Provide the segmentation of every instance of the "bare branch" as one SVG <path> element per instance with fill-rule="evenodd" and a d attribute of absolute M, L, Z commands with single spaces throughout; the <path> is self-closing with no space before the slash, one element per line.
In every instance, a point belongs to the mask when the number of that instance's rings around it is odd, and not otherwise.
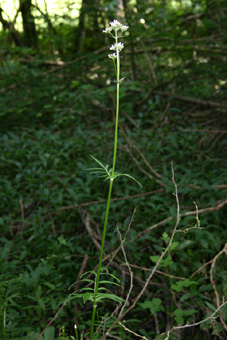
<path fill-rule="evenodd" d="M 188 102 L 193 103 L 204 106 L 209 106 L 214 107 L 227 109 L 227 104 L 223 103 L 220 103 L 207 100 L 208 101 L 199 99 L 183 96 L 172 93 L 166 92 L 156 91 L 152 92 L 161 96 L 172 97 L 178 99 L 182 101 L 184 101 Z"/>
<path fill-rule="evenodd" d="M 129 298 L 133 287 L 133 273 L 129 264 L 127 258 L 123 245 L 125 241 L 125 239 L 123 240 L 118 227 L 117 228 L 117 229 L 121 244 L 121 248 L 123 253 L 126 265 L 128 268 L 130 276 L 130 286 L 124 303 L 119 314 L 119 316 L 121 316 L 124 310 L 128 303 Z"/>
<path fill-rule="evenodd" d="M 210 319 L 214 318 L 215 314 L 220 311 L 221 308 L 227 304 L 227 301 L 226 301 L 220 305 L 210 316 L 196 323 L 183 325 L 184 326 L 177 326 L 175 327 L 171 330 L 169 331 L 171 332 L 177 329 L 182 329 L 186 328 L 193 327 L 197 326 L 205 322 L 210 320 Z"/>
<path fill-rule="evenodd" d="M 220 305 L 220 299 L 219 294 L 216 287 L 215 281 L 213 277 L 213 270 L 217 260 L 223 253 L 226 253 L 227 255 L 227 243 L 226 243 L 223 249 L 216 255 L 212 261 L 212 263 L 210 271 L 210 280 L 214 290 L 215 294 L 217 307 L 221 306 Z M 221 313 L 220 309 L 219 312 L 219 316 L 222 324 L 225 330 L 227 331 L 227 325 L 226 325 Z"/>
<path fill-rule="evenodd" d="M 144 162 L 152 173 L 158 178 L 161 179 L 162 177 L 163 176 L 159 175 L 149 163 L 144 155 L 141 151 L 132 141 L 127 135 L 121 125 L 120 126 L 121 130 L 126 140 L 131 147 L 137 151 L 143 160 Z M 163 183 L 162 186 L 164 186 Z"/>
<path fill-rule="evenodd" d="M 188 216 L 192 216 L 194 215 L 201 214 L 213 211 L 216 211 L 220 209 L 226 205 L 227 204 L 227 200 L 225 200 L 218 204 L 214 207 L 211 207 L 202 209 L 198 209 L 198 211 L 194 210 L 196 211 L 187 212 L 180 217 L 182 218 Z M 175 217 L 171 216 L 159 222 L 142 231 L 141 233 L 136 236 L 136 239 L 140 238 L 142 236 L 147 233 L 148 233 L 157 227 L 162 225 L 172 220 Z"/>
<path fill-rule="evenodd" d="M 117 323 L 121 324 L 119 325 L 125 329 L 123 330 L 125 330 L 134 335 L 137 337 L 142 338 L 140 339 L 149 340 L 144 336 L 142 336 L 133 331 L 128 328 L 122 323 L 120 321 Z"/>
<path fill-rule="evenodd" d="M 36 340 L 39 340 L 46 330 L 53 322 L 58 316 L 61 311 L 66 304 L 66 300 L 59 309 L 55 315 L 45 328 L 43 330 L 40 334 Z"/>
<path fill-rule="evenodd" d="M 157 269 L 161 261 L 169 250 L 171 246 L 179 224 L 180 220 L 180 207 L 178 195 L 178 189 L 175 180 L 174 175 L 173 162 L 171 163 L 172 175 L 172 181 L 174 185 L 175 189 L 175 194 L 177 206 L 177 211 L 176 222 L 170 238 L 169 242 L 167 246 L 161 254 L 158 260 L 147 279 L 143 287 L 140 292 L 133 301 L 130 307 L 121 315 L 117 318 L 109 328 L 105 334 L 100 338 L 98 339 L 100 340 L 104 339 L 107 333 L 111 331 L 114 326 L 125 316 L 128 312 L 134 308 L 138 301 L 144 293 L 149 283 Z"/>

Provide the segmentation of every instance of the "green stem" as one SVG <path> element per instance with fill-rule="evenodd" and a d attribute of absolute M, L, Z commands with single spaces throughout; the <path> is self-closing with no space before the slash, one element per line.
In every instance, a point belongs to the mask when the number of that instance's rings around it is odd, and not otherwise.
<path fill-rule="evenodd" d="M 90 333 L 90 340 L 92 340 L 92 337 L 94 332 L 94 328 L 96 309 L 96 299 L 98 291 L 100 278 L 101 269 L 102 263 L 103 253 L 105 241 L 106 232 L 108 219 L 109 211 L 111 196 L 112 189 L 113 185 L 113 181 L 112 179 L 110 180 L 108 198 L 106 208 L 105 218 L 103 231 L 102 236 L 101 250 L 100 251 L 99 262 L 97 271 L 97 275 L 95 284 L 94 299 L 93 307 L 92 318 Z"/>
<path fill-rule="evenodd" d="M 116 163 L 117 149 L 118 133 L 118 129 L 119 107 L 119 99 L 120 77 L 120 61 L 118 47 L 116 47 L 116 51 L 117 57 L 117 76 L 116 74 L 117 79 L 117 83 L 116 104 L 116 109 L 115 128 L 114 147 L 113 158 L 112 173 L 112 177 L 110 178 L 109 189 L 105 215 L 104 226 L 102 236 L 102 240 L 98 266 L 96 280 L 95 282 L 94 299 L 92 317 L 91 324 L 90 335 L 89 339 L 92 340 L 94 329 L 95 322 L 96 308 L 97 304 L 96 303 L 96 299 L 98 291 L 99 286 L 100 276 L 102 264 L 103 254 L 105 242 L 106 232 L 109 213 L 110 204 L 113 185 L 113 177 L 115 169 Z M 118 43 L 117 32 L 115 38 L 116 42 L 116 46 L 117 46 Z"/>
<path fill-rule="evenodd" d="M 114 145 L 113 164 L 112 171 L 112 175 L 114 175 L 115 168 L 116 162 L 117 149 L 118 135 L 118 128 L 119 110 L 119 99 L 120 81 L 120 59 L 119 54 L 118 47 L 116 48 L 117 60 L 117 82 L 116 105 L 116 109 L 115 128 L 115 132 Z M 118 41 L 117 34 L 115 38 L 116 42 L 116 47 L 118 43 Z"/>
<path fill-rule="evenodd" d="M 76 340 L 79 340 L 78 332 L 77 327 L 77 325 L 75 325 L 76 327 L 75 328 L 75 332 Z"/>

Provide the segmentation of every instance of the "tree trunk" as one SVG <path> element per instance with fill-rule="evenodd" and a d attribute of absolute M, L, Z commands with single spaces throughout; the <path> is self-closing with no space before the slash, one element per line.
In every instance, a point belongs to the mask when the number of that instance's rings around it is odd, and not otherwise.
<path fill-rule="evenodd" d="M 75 30 L 75 48 L 77 53 L 81 53 L 83 50 L 85 41 L 87 36 L 91 34 L 94 38 L 94 40 L 97 44 L 98 45 L 100 44 L 100 40 L 99 38 L 101 34 L 99 28 L 99 19 L 102 18 L 102 14 L 100 12 L 100 4 L 98 0 L 82 0 L 81 8 L 80 13 L 79 19 L 79 23 Z M 93 44 L 93 45 L 94 50 L 97 46 Z M 87 45 L 85 48 L 89 48 Z"/>
<path fill-rule="evenodd" d="M 23 44 L 21 40 L 20 36 L 18 32 L 15 28 L 13 24 L 5 19 L 3 17 L 2 12 L 3 14 L 3 10 L 0 6 L 0 21 L 2 24 L 4 32 L 5 31 L 9 30 L 12 39 L 14 42 L 16 46 L 22 46 Z"/>
<path fill-rule="evenodd" d="M 33 17 L 31 9 L 32 5 L 32 1 L 30 0 L 19 0 L 20 2 L 20 9 L 22 16 L 23 23 L 24 39 L 24 44 L 28 47 L 32 47 L 36 49 L 38 47 L 36 30 L 34 17 Z"/>
<path fill-rule="evenodd" d="M 134 36 L 133 29 L 130 29 L 130 31 L 129 40 L 130 38 L 131 52 L 131 62 L 132 80 L 135 81 L 136 79 L 136 68 L 135 59 L 134 54 L 135 56 L 134 41 Z M 131 18 L 131 15 L 130 10 L 128 7 L 128 2 L 127 0 L 123 0 L 123 5 L 125 13 L 125 16 L 126 22 L 129 27 L 130 28 L 133 26 L 133 22 Z"/>

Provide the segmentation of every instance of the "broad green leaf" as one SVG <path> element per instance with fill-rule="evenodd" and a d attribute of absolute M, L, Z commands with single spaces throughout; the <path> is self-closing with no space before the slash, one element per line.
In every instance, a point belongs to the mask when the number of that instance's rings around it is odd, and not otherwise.
<path fill-rule="evenodd" d="M 98 159 L 91 155 L 89 156 L 92 157 L 93 160 L 97 163 L 105 170 L 106 168 L 106 166 L 103 166 L 105 165 L 98 160 Z"/>
<path fill-rule="evenodd" d="M 54 340 L 55 334 L 55 328 L 53 326 L 49 326 L 44 333 L 44 340 Z"/>
<path fill-rule="evenodd" d="M 205 303 L 212 311 L 216 311 L 214 310 L 218 309 L 207 301 L 205 301 Z"/>
<path fill-rule="evenodd" d="M 183 314 L 183 310 L 181 308 L 177 308 L 179 309 L 174 310 L 174 314 L 177 316 L 182 316 Z"/>
<path fill-rule="evenodd" d="M 158 312 L 159 311 L 164 311 L 164 307 L 160 304 L 162 304 L 162 300 L 158 298 L 153 298 L 152 301 L 150 301 L 146 300 L 145 302 L 141 303 L 138 304 L 144 309 L 149 309 L 152 315 Z"/>
<path fill-rule="evenodd" d="M 80 276 L 80 280 L 81 279 L 85 276 L 89 274 L 95 274 L 93 275 L 97 276 L 97 273 L 94 271 L 88 271 L 84 273 Z"/>
<path fill-rule="evenodd" d="M 133 180 L 141 187 L 143 187 L 141 183 L 138 181 L 132 176 L 128 174 L 122 173 L 115 173 L 114 176 L 114 178 L 116 178 L 120 176 L 125 176 Z"/>
<path fill-rule="evenodd" d="M 100 284 L 107 283 L 108 284 L 120 286 L 118 283 L 106 280 L 103 280 L 99 282 Z"/>
<path fill-rule="evenodd" d="M 94 300 L 94 294 L 89 292 L 82 294 L 83 301 L 84 303 L 89 300 L 93 302 Z"/>
<path fill-rule="evenodd" d="M 185 279 L 187 280 L 181 280 L 176 282 L 176 284 L 174 284 L 170 287 L 174 290 L 178 292 L 181 292 L 179 291 L 183 290 L 184 287 L 190 287 L 192 285 L 198 285 L 198 282 L 189 280 L 190 279 Z"/>
<path fill-rule="evenodd" d="M 197 310 L 193 309 L 188 309 L 190 310 L 185 310 L 184 312 L 184 316 L 189 316 L 193 315 L 198 312 Z"/>
<path fill-rule="evenodd" d="M 113 294 L 99 293 L 97 295 L 96 301 L 99 302 L 103 300 L 104 299 L 108 299 L 118 302 L 122 302 L 125 300 L 123 299 L 122 298 L 118 296 Z"/>
<path fill-rule="evenodd" d="M 159 255 L 153 255 L 155 256 L 150 256 L 151 261 L 155 263 L 157 263 L 160 257 Z"/>
<path fill-rule="evenodd" d="M 173 242 L 170 247 L 169 250 L 169 252 L 174 250 L 178 245 L 180 243 L 176 242 Z"/>
<path fill-rule="evenodd" d="M 172 264 L 173 263 L 171 258 L 169 255 L 166 259 L 162 259 L 159 264 L 160 267 L 166 267 Z M 153 261 L 151 262 L 157 263 L 160 257 L 159 255 L 154 255 L 156 256 L 150 256 L 150 259 Z"/>

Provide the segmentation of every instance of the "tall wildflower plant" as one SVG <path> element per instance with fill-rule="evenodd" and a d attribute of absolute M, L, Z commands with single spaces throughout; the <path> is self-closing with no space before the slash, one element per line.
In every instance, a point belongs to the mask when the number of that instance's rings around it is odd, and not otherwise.
<path fill-rule="evenodd" d="M 127 174 L 120 173 L 115 171 L 117 155 L 118 133 L 119 109 L 120 77 L 120 53 L 124 47 L 123 43 L 119 42 L 119 39 L 123 37 L 124 33 L 129 27 L 121 24 L 119 21 L 115 20 L 109 24 L 111 25 L 102 32 L 112 37 L 116 41 L 109 49 L 113 52 L 107 56 L 113 61 L 115 69 L 116 75 L 116 110 L 115 123 L 114 146 L 113 152 L 112 169 L 108 165 L 104 165 L 98 160 L 95 157 L 91 156 L 95 162 L 99 165 L 99 167 L 90 169 L 92 174 L 97 174 L 105 180 L 109 180 L 109 188 L 108 197 L 107 201 L 105 214 L 104 225 L 102 235 L 102 240 L 98 267 L 96 277 L 93 299 L 93 308 L 91 325 L 90 334 L 90 340 L 92 339 L 94 331 L 95 319 L 96 314 L 97 302 L 100 301 L 99 296 L 99 290 L 100 276 L 102 268 L 103 251 L 104 249 L 107 226 L 110 206 L 111 197 L 113 186 L 114 181 L 117 177 L 122 176 L 126 176 L 136 181 L 139 185 L 141 184 L 131 176 Z"/>
<path fill-rule="evenodd" d="M 117 283 L 105 280 L 100 280 L 101 275 L 106 273 L 115 280 L 119 281 L 115 276 L 109 273 L 107 268 L 102 268 L 102 264 L 105 241 L 113 184 L 115 179 L 120 176 L 126 176 L 132 179 L 142 186 L 135 178 L 128 174 L 120 173 L 115 170 L 116 166 L 118 133 L 119 108 L 120 78 L 120 53 L 125 46 L 118 40 L 123 37 L 129 26 L 122 25 L 119 21 L 115 20 L 103 32 L 110 35 L 116 42 L 109 48 L 113 52 L 107 56 L 114 62 L 116 77 L 116 106 L 115 129 L 112 167 L 105 165 L 93 156 L 91 156 L 98 166 L 90 169 L 92 174 L 96 174 L 105 179 L 105 181 L 109 181 L 109 189 L 106 207 L 99 260 L 97 272 L 93 272 L 95 271 L 84 273 L 79 280 L 90 284 L 85 287 L 69 295 L 67 299 L 62 305 L 52 320 L 48 324 L 36 340 L 40 339 L 47 329 L 59 314 L 68 301 L 77 297 L 82 298 L 84 303 L 89 300 L 93 302 L 93 307 L 89 339 L 94 340 L 100 334 L 94 334 L 95 321 L 97 312 L 97 303 L 106 299 L 110 299 L 121 303 L 124 300 L 109 291 L 105 293 L 106 289 L 100 284 L 109 283 Z M 155 256 L 155 264 L 146 280 L 144 285 L 133 301 L 123 313 L 123 311 L 128 302 L 129 293 L 117 318 L 101 336 L 100 340 L 105 339 L 106 335 L 110 332 L 117 323 L 121 326 L 123 331 L 122 336 L 122 340 L 124 337 L 124 330 L 137 337 L 147 340 L 147 338 L 136 333 L 125 326 L 121 321 L 124 316 L 133 309 L 146 290 L 159 265 L 166 255 L 176 246 L 173 242 L 174 237 L 177 232 L 186 232 L 191 229 L 200 229 L 200 222 L 198 216 L 198 210 L 196 204 L 196 225 L 190 228 L 184 229 L 186 231 L 178 230 L 178 226 L 180 222 L 180 206 L 178 196 L 178 191 L 174 176 L 173 162 L 172 165 L 172 181 L 174 185 L 177 207 L 177 219 L 173 231 L 169 237 L 165 232 L 162 239 L 166 241 L 166 246 L 158 258 Z M 216 318 L 216 313 L 220 311 L 223 306 L 227 304 L 227 301 L 220 304 L 218 299 L 218 305 L 216 310 L 206 318 L 200 321 L 191 324 L 187 324 L 180 326 L 174 326 L 165 333 L 160 334 L 156 339 L 169 339 L 171 333 L 183 329 L 200 325 L 209 320 Z M 0 330 L 1 338 L 5 339 L 4 321 L 1 315 L 3 315 L 0 304 Z M 75 325 L 75 337 L 72 339 L 79 340 L 77 325 Z M 95 282 L 87 277 L 87 273 L 95 275 Z M 215 262 L 218 256 L 216 256 L 214 261 L 211 268 L 213 268 Z M 122 246 L 122 250 L 125 257 L 126 264 L 127 260 Z M 226 326 L 220 314 L 221 322 Z M 101 322 L 98 327 L 96 333 L 103 323 Z M 225 247 L 218 255 L 225 251 Z M 131 273 L 130 266 L 128 271 Z M 92 289 L 90 286 L 94 283 Z M 69 289 L 75 284 L 74 282 Z M 172 216 L 171 218 L 166 220 L 172 220 Z M 84 337 L 81 334 L 81 339 Z M 197 283 L 192 281 L 192 283 Z M 122 240 L 120 235 L 121 242 Z"/>
<path fill-rule="evenodd" d="M 110 299 L 121 303 L 124 300 L 107 290 L 109 293 L 105 293 L 106 289 L 100 284 L 109 283 L 118 283 L 105 280 L 100 280 L 101 275 L 106 273 L 114 279 L 119 281 L 115 276 L 109 273 L 107 268 L 102 268 L 102 264 L 108 220 L 112 192 L 114 180 L 120 176 L 126 176 L 132 179 L 142 186 L 135 178 L 128 174 L 120 173 L 115 170 L 116 166 L 118 137 L 119 104 L 120 82 L 120 53 L 125 46 L 118 40 L 123 37 L 125 32 L 129 27 L 121 24 L 118 20 L 114 20 L 103 32 L 110 35 L 116 42 L 109 48 L 113 52 L 107 56 L 113 61 L 116 74 L 116 105 L 115 128 L 112 167 L 105 165 L 93 156 L 91 156 L 98 166 L 90 169 L 92 174 L 96 174 L 100 177 L 104 178 L 105 181 L 109 181 L 109 189 L 106 207 L 102 239 L 97 272 L 93 272 L 95 271 L 84 273 L 79 280 L 90 284 L 89 285 L 71 294 L 68 298 L 62 305 L 52 320 L 48 324 L 36 340 L 40 340 L 41 337 L 56 318 L 65 305 L 67 301 L 77 297 L 82 298 L 84 303 L 89 300 L 93 303 L 89 340 L 97 339 L 98 333 L 105 321 L 99 324 L 95 335 L 94 331 L 97 308 L 97 303 L 101 302 L 105 299 Z M 124 316 L 133 309 L 146 290 L 159 265 L 164 258 L 175 246 L 173 240 L 177 231 L 186 232 L 191 229 L 200 229 L 200 222 L 198 216 L 198 209 L 196 204 L 196 225 L 190 228 L 183 230 L 178 230 L 178 226 L 180 222 L 180 206 L 178 196 L 178 189 L 174 177 L 174 170 L 172 161 L 172 181 L 174 185 L 177 207 L 177 219 L 173 231 L 169 237 L 165 232 L 162 239 L 166 242 L 166 246 L 158 257 L 155 256 L 154 265 L 142 288 L 127 309 L 123 311 L 127 304 L 131 289 L 129 292 L 124 303 L 119 315 L 109 328 L 101 335 L 100 340 L 104 340 L 106 336 L 113 328 L 118 323 L 122 328 L 122 339 L 124 339 L 124 330 L 135 336 L 147 340 L 147 338 L 136 333 L 125 326 L 121 321 Z M 174 326 L 166 332 L 159 335 L 156 339 L 164 339 L 169 340 L 170 334 L 183 329 L 200 325 L 209 320 L 216 318 L 216 313 L 219 312 L 220 318 L 223 325 L 226 326 L 219 311 L 227 304 L 226 300 L 220 305 L 218 297 L 217 309 L 208 317 L 200 321 L 190 324 L 188 323 L 184 325 Z M 3 339 L 5 338 L 4 321 L 1 317 L 1 307 L 0 310 L 0 333 Z M 75 337 L 72 339 L 79 340 L 77 325 L 75 325 Z M 95 280 L 87 279 L 87 273 L 95 275 Z M 125 262 L 128 263 L 124 250 L 122 245 L 122 250 L 125 258 Z M 133 276 L 129 265 L 128 264 L 129 271 L 132 279 Z M 214 259 L 215 259 L 226 249 L 223 249 Z M 187 312 L 196 312 L 193 308 Z M 192 281 L 190 282 L 195 284 L 198 282 Z M 91 284 L 95 285 L 91 288 Z M 83 339 L 83 334 L 80 338 Z M 212 269 L 215 262 L 213 262 Z"/>
<path fill-rule="evenodd" d="M 97 163 L 97 167 L 91 168 L 86 170 L 91 170 L 91 174 L 96 174 L 105 180 L 103 181 L 109 181 L 109 189 L 106 207 L 103 231 L 102 234 L 102 239 L 97 272 L 86 272 L 80 277 L 80 281 L 83 282 L 89 283 L 89 285 L 95 283 L 93 288 L 87 286 L 71 294 L 63 304 L 55 316 L 42 332 L 36 340 L 39 340 L 49 326 L 58 315 L 68 300 L 69 301 L 75 298 L 82 298 L 84 303 L 89 300 L 93 303 L 93 308 L 91 320 L 91 324 L 89 338 L 90 340 L 94 339 L 94 330 L 97 307 L 97 303 L 106 299 L 110 299 L 120 303 L 122 303 L 123 299 L 109 291 L 105 294 L 105 288 L 100 285 L 104 283 L 109 283 L 117 285 L 116 281 L 120 282 L 114 275 L 110 274 L 107 268 L 102 268 L 102 264 L 105 241 L 108 219 L 112 192 L 114 180 L 118 177 L 125 176 L 133 180 L 141 186 L 141 185 L 135 178 L 128 174 L 124 173 L 120 173 L 115 170 L 116 166 L 117 153 L 118 135 L 119 108 L 120 78 L 120 53 L 124 47 L 123 43 L 119 42 L 119 39 L 122 38 L 129 27 L 120 23 L 118 20 L 114 20 L 103 32 L 113 38 L 116 42 L 109 48 L 112 52 L 107 56 L 113 61 L 116 74 L 116 108 L 115 125 L 114 142 L 112 167 L 105 165 L 93 156 L 90 157 Z M 115 282 L 105 280 L 103 281 L 100 280 L 101 275 L 105 275 L 108 274 Z M 89 274 L 95 274 L 95 279 L 94 281 L 86 277 Z M 75 330 L 76 340 L 78 337 L 77 326 L 75 324 Z M 74 284 L 69 287 L 70 289 Z"/>

